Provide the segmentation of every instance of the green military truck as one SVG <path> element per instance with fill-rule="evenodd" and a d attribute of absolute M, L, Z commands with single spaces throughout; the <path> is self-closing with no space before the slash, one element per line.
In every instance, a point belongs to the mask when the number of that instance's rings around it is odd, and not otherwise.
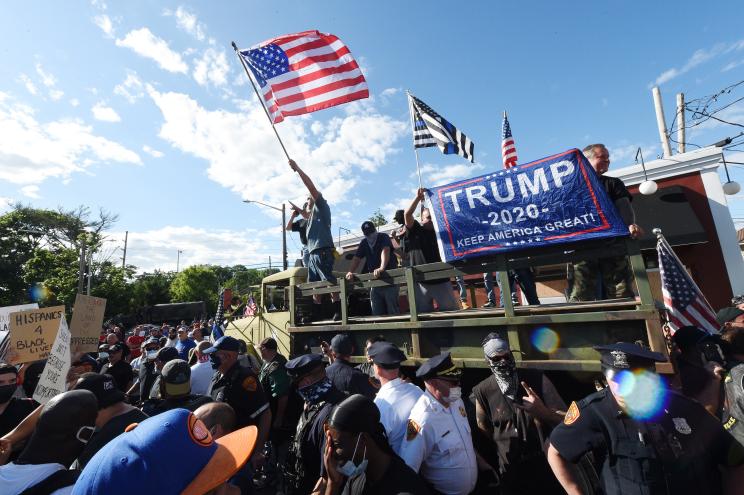
<path fill-rule="evenodd" d="M 600 369 L 599 356 L 592 346 L 623 341 L 641 341 L 653 350 L 667 354 L 659 311 L 652 295 L 644 263 L 637 242 L 626 237 L 526 250 L 522 252 L 490 256 L 462 263 L 440 263 L 390 270 L 377 280 L 370 275 L 357 275 L 353 281 L 343 279 L 348 258 L 340 257 L 335 266 L 338 284 L 324 282 L 308 283 L 306 268 L 294 268 L 266 277 L 262 282 L 260 307 L 257 315 L 230 322 L 227 333 L 257 344 L 265 337 L 274 337 L 279 343 L 280 352 L 288 356 L 295 356 L 318 348 L 322 341 L 328 342 L 337 332 L 349 333 L 355 341 L 355 362 L 364 361 L 365 339 L 380 334 L 403 350 L 409 358 L 404 365 L 417 366 L 430 357 L 446 351 L 451 352 L 455 362 L 471 373 L 487 368 L 481 348 L 482 338 L 491 331 L 500 330 L 508 336 L 519 367 L 540 369 L 571 377 L 571 381 L 591 383 Z M 629 256 L 638 297 L 633 298 L 576 303 L 561 303 L 536 306 L 514 306 L 509 297 L 504 298 L 506 307 L 425 313 L 418 312 L 412 292 L 415 282 L 497 271 L 503 286 L 507 286 L 506 270 L 528 266 L 560 265 L 583 259 L 622 255 Z M 355 309 L 354 298 L 363 300 L 371 286 L 399 285 L 403 314 L 377 317 L 362 315 Z M 330 319 L 305 323 L 314 294 L 326 295 L 332 292 L 340 292 L 342 302 L 342 319 L 336 323 Z M 672 373 L 671 365 L 661 364 L 658 371 Z"/>

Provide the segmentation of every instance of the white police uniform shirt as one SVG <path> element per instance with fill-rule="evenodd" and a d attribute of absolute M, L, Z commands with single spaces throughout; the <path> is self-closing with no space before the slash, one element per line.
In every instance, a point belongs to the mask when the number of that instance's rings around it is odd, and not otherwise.
<path fill-rule="evenodd" d="M 374 400 L 380 412 L 380 421 L 383 425 L 387 434 L 390 445 L 396 454 L 400 455 L 401 446 L 405 436 L 408 420 L 411 412 L 418 399 L 424 394 L 418 386 L 404 381 L 399 377 L 381 386 Z"/>
<path fill-rule="evenodd" d="M 427 390 L 419 398 L 410 414 L 405 437 L 402 443 L 400 456 L 413 470 L 417 472 L 436 490 L 446 495 L 467 495 L 474 489 L 477 479 L 477 468 L 476 457 L 472 441 L 471 432 L 463 402 L 459 399 L 445 408 Z"/>

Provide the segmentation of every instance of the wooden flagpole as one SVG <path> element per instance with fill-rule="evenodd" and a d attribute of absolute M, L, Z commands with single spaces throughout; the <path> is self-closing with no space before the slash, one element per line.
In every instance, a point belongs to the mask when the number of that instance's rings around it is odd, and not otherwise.
<path fill-rule="evenodd" d="M 288 160 L 292 160 L 289 156 L 286 148 L 282 140 L 279 135 L 277 130 L 265 105 L 264 99 L 259 92 L 247 66 L 235 42 L 233 40 L 232 45 L 247 75 L 257 97 L 261 104 L 275 134 Z"/>

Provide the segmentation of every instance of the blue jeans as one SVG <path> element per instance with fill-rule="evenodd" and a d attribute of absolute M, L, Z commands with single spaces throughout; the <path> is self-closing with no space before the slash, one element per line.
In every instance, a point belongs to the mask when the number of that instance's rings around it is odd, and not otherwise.
<path fill-rule="evenodd" d="M 398 286 L 389 286 L 387 287 L 374 287 L 370 288 L 370 299 L 372 314 L 376 316 L 388 314 L 389 315 L 395 315 L 399 314 L 399 303 L 398 299 L 399 295 L 399 291 Z"/>

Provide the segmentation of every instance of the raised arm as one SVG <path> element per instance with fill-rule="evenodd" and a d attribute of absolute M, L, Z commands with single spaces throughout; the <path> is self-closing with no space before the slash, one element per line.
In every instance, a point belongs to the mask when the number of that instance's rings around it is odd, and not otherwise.
<path fill-rule="evenodd" d="M 294 220 L 298 215 L 300 213 L 295 209 L 293 208 L 288 221 L 286 225 L 285 226 L 285 230 L 288 231 L 292 231 Z"/>
<path fill-rule="evenodd" d="M 316 188 L 312 181 L 297 164 L 295 161 L 290 159 L 289 164 L 293 171 L 295 171 L 300 177 L 310 194 L 313 199 L 316 200 L 320 194 Z"/>
<path fill-rule="evenodd" d="M 414 222 L 413 214 L 417 206 L 424 198 L 424 190 L 421 188 L 419 188 L 416 196 L 404 214 L 405 224 L 406 228 L 410 228 L 413 226 Z"/>

